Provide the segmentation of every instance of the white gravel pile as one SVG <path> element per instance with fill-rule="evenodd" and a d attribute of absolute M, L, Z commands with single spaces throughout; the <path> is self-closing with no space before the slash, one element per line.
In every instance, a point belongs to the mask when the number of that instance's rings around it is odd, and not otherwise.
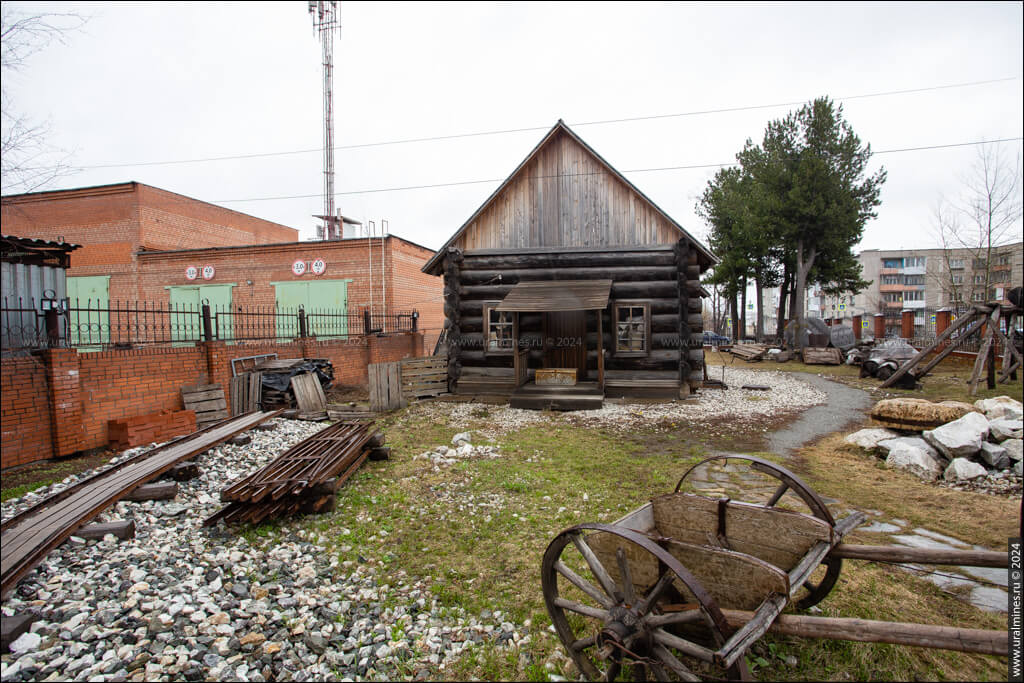
<path fill-rule="evenodd" d="M 196 458 L 202 476 L 181 483 L 175 500 L 117 504 L 97 520 L 134 519 L 136 537 L 119 543 L 111 534 L 97 543 L 74 538 L 56 549 L 21 581 L 2 606 L 4 616 L 29 612 L 40 617 L 0 660 L 1 681 L 232 681 L 387 680 L 434 677 L 466 650 L 488 641 L 509 648 L 527 644 L 531 636 L 499 612 L 472 615 L 439 604 L 430 589 L 431 578 L 419 579 L 398 572 L 397 586 L 384 583 L 374 558 L 340 561 L 324 537 L 285 523 L 266 547 L 219 526 L 204 530 L 201 521 L 220 508 L 219 492 L 229 482 L 260 467 L 324 425 L 278 419 L 275 431 L 251 431 L 252 443 L 245 446 L 222 445 Z M 472 500 L 479 512 L 500 509 L 500 500 Z M 4 505 L 5 516 L 32 503 L 27 497 Z M 77 476 L 49 489 L 67 487 Z"/>
<path fill-rule="evenodd" d="M 475 427 L 476 432 L 490 439 L 528 427 L 562 421 L 582 425 L 626 430 L 635 427 L 651 426 L 667 423 L 704 423 L 725 418 L 777 417 L 798 412 L 826 402 L 827 394 L 786 372 L 745 370 L 726 366 L 724 379 L 728 389 L 703 389 L 696 398 L 662 402 L 635 402 L 628 399 L 606 399 L 602 408 L 595 410 L 586 410 L 557 413 L 511 408 L 507 406 L 443 402 L 427 403 L 414 407 L 413 411 L 421 411 L 433 420 L 446 419 L 453 428 Z M 709 368 L 709 378 L 722 380 L 722 367 Z M 740 387 L 747 385 L 768 385 L 769 391 L 745 390 Z"/>

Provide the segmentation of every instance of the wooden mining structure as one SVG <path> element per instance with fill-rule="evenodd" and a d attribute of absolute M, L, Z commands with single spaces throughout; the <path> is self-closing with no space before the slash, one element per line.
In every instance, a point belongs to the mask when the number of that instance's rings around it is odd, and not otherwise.
<path fill-rule="evenodd" d="M 423 268 L 424 272 L 444 277 L 445 340 L 447 344 L 449 391 L 456 394 L 508 397 L 513 407 L 566 410 L 600 408 L 605 397 L 681 398 L 702 386 L 704 372 L 701 274 L 716 262 L 714 255 L 559 121 L 516 169 Z M 538 369 L 574 371 L 575 382 L 553 385 L 536 383 Z"/>

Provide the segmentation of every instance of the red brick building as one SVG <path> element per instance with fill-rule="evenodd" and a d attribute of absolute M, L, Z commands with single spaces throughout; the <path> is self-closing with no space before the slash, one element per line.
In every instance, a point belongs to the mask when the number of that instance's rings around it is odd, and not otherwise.
<path fill-rule="evenodd" d="M 2 223 L 6 234 L 70 242 L 81 245 L 68 272 L 69 297 L 121 301 L 143 300 L 138 277 L 138 253 L 148 250 L 162 250 L 201 246 L 205 247 L 292 242 L 298 240 L 298 230 L 137 182 L 101 186 L 4 196 L 2 200 Z"/>
<path fill-rule="evenodd" d="M 423 333 L 427 353 L 431 353 L 443 322 L 442 281 L 420 270 L 435 252 L 392 234 L 384 238 L 351 238 L 338 241 L 319 241 L 141 252 L 137 255 L 140 299 L 160 304 L 197 304 L 205 300 L 217 307 L 250 308 L 255 306 L 293 308 L 300 306 L 307 310 L 345 310 L 354 315 L 370 309 L 375 315 L 418 311 L 418 327 Z"/>

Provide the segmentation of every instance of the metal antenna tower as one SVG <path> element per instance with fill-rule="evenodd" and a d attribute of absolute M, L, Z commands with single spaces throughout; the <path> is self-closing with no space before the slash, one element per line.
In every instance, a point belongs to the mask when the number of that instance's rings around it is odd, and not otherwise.
<path fill-rule="evenodd" d="M 335 210 L 334 183 L 333 128 L 333 40 L 335 32 L 340 28 L 337 18 L 338 2 L 334 0 L 308 0 L 308 10 L 313 20 L 313 26 L 322 44 L 324 137 L 323 157 L 324 167 L 324 201 L 322 218 L 324 223 L 317 228 L 318 239 L 339 240 L 342 236 L 341 221 Z"/>

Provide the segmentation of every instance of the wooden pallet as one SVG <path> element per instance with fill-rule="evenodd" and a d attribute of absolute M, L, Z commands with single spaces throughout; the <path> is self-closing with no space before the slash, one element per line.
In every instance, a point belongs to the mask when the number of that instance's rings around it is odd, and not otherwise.
<path fill-rule="evenodd" d="M 410 401 L 430 397 L 434 397 L 447 392 L 447 361 L 445 357 L 432 356 L 424 358 L 409 359 L 401 361 L 401 392 L 404 399 Z"/>
<path fill-rule="evenodd" d="M 326 416 L 326 398 L 317 375 L 313 373 L 305 373 L 291 377 L 291 386 L 296 399 L 300 417 L 304 419 L 318 419 Z"/>
<path fill-rule="evenodd" d="M 368 369 L 370 396 L 370 408 L 375 412 L 383 412 L 397 409 L 404 406 L 406 402 L 402 395 L 401 386 L 401 362 L 370 364 Z"/>
<path fill-rule="evenodd" d="M 195 412 L 197 425 L 200 429 L 209 424 L 229 418 L 223 387 L 219 384 L 205 384 L 203 385 L 186 385 L 181 388 L 182 399 L 185 409 Z"/>
<path fill-rule="evenodd" d="M 731 347 L 730 353 L 749 362 L 759 361 L 763 359 L 767 352 L 769 347 L 759 344 L 738 344 Z"/>
<path fill-rule="evenodd" d="M 244 414 L 259 409 L 261 397 L 262 373 L 258 372 L 249 372 L 231 378 L 230 386 L 231 410 L 232 416 Z"/>

